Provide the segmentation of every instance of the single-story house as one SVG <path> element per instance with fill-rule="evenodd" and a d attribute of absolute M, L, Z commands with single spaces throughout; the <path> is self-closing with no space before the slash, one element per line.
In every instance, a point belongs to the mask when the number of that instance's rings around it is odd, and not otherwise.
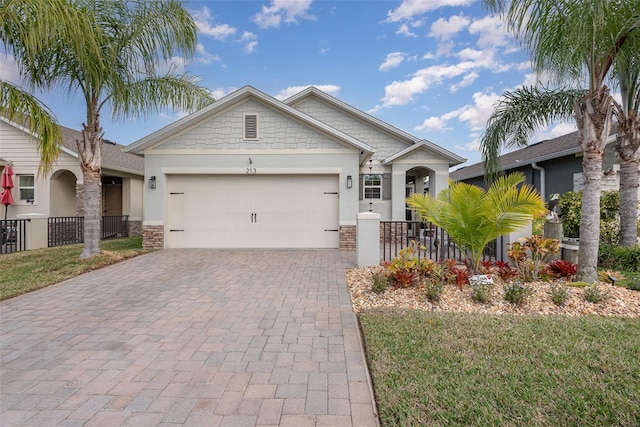
<path fill-rule="evenodd" d="M 437 145 L 409 134 L 369 115 L 313 87 L 307 89 L 282 102 L 250 86 L 245 86 L 208 106 L 153 133 L 128 146 L 125 151 L 144 155 L 146 180 L 143 231 L 144 246 L 156 248 L 335 248 L 354 249 L 357 212 L 373 211 L 380 214 L 383 220 L 406 220 L 405 196 L 411 192 L 423 190 L 425 181 L 429 181 L 429 191 L 435 193 L 448 185 L 449 168 L 463 163 L 465 159 Z"/>
<path fill-rule="evenodd" d="M 535 143 L 521 149 L 500 156 L 500 162 L 503 170 L 507 173 L 519 171 L 525 174 L 528 184 L 533 185 L 547 201 L 554 194 L 561 194 L 571 191 L 576 191 L 582 189 L 582 161 L 583 153 L 578 141 L 578 131 L 555 138 Z M 608 138 L 603 161 L 603 190 L 617 190 L 619 186 L 619 165 L 617 165 L 614 147 L 617 135 L 613 132 Z M 486 188 L 484 169 L 484 164 L 480 162 L 450 172 L 451 179 L 476 185 Z"/>
<path fill-rule="evenodd" d="M 27 128 L 0 115 L 0 174 L 7 164 L 12 164 L 14 187 L 12 191 L 14 202 L 8 209 L 8 218 L 12 219 L 21 214 L 38 214 L 54 217 L 82 216 L 81 192 L 83 181 L 83 176 L 79 162 L 76 141 L 83 138 L 81 132 L 62 126 L 63 143 L 59 157 L 54 163 L 50 172 L 45 177 L 38 177 L 40 155 L 37 149 L 37 136 L 32 134 Z M 104 142 L 102 156 L 102 197 L 103 215 L 108 216 L 129 215 L 130 235 L 140 235 L 143 205 L 144 167 L 144 159 L 138 155 L 123 152 L 123 146 L 109 141 Z M 1 211 L 4 219 L 4 205 Z"/>

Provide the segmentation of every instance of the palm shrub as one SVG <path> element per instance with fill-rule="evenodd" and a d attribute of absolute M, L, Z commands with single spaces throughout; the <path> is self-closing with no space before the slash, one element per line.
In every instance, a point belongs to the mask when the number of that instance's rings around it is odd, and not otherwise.
<path fill-rule="evenodd" d="M 466 183 L 450 181 L 449 188 L 443 190 L 435 197 L 428 194 L 414 194 L 407 199 L 408 205 L 416 211 L 420 217 L 445 230 L 453 241 L 463 249 L 472 273 L 478 273 L 483 251 L 490 241 L 524 227 L 535 216 L 545 212 L 544 202 L 534 188 L 525 183 L 526 179 L 523 173 L 514 173 L 497 178 L 487 190 Z"/>

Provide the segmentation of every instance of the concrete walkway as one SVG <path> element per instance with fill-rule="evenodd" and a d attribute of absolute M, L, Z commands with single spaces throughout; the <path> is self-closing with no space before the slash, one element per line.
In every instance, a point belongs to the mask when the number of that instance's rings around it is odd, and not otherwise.
<path fill-rule="evenodd" d="M 376 419 L 355 320 L 351 307 L 343 269 L 354 266 L 354 253 L 331 250 L 289 251 L 245 250 L 163 250 L 130 260 L 0 303 L 0 424 L 4 426 L 146 426 L 167 425 L 226 426 L 376 426 Z"/>

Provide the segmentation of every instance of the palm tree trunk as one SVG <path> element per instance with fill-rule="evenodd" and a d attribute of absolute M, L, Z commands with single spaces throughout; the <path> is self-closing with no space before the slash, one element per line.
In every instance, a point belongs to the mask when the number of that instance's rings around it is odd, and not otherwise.
<path fill-rule="evenodd" d="M 584 183 L 580 225 L 577 280 L 590 283 L 597 280 L 597 270 L 600 233 L 600 209 L 602 165 L 604 151 L 611 124 L 611 111 L 613 103 L 607 87 L 603 86 L 594 92 L 589 92 L 581 102 L 576 102 L 575 109 L 579 135 L 579 141 L 584 153 L 583 162 L 583 175 Z"/>
<path fill-rule="evenodd" d="M 102 130 L 99 123 L 99 116 L 95 115 L 89 122 L 89 125 L 83 125 L 83 141 L 76 141 L 77 143 L 84 182 L 83 189 L 84 233 L 84 246 L 81 254 L 81 258 L 87 258 L 100 254 L 101 226 L 102 213 L 101 210 L 101 164 Z"/>
<path fill-rule="evenodd" d="M 638 231 L 637 227 L 638 217 L 638 200 L 639 176 L 638 169 L 640 164 L 636 161 L 627 161 L 620 158 L 620 245 L 627 247 L 634 247 L 637 243 Z"/>

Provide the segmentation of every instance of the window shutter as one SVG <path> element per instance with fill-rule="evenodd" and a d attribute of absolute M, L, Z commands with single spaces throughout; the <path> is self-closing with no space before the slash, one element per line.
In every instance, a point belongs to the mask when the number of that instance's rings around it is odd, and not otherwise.
<path fill-rule="evenodd" d="M 258 135 L 257 134 L 257 114 L 246 114 L 244 117 L 244 139 L 257 139 Z"/>
<path fill-rule="evenodd" d="M 392 196 L 392 184 L 391 182 L 392 174 L 388 173 L 386 173 L 382 175 L 382 199 L 385 200 L 391 200 Z"/>
<path fill-rule="evenodd" d="M 360 174 L 359 177 L 359 184 L 358 182 L 359 190 L 359 200 L 363 200 L 364 196 L 364 174 Z"/>

